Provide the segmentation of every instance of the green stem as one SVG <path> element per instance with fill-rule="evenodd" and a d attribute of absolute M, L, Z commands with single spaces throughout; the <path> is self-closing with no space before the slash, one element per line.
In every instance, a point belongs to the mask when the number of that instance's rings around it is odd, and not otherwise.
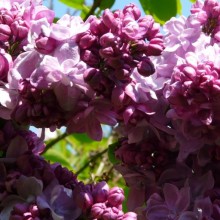
<path fill-rule="evenodd" d="M 77 175 L 78 175 L 90 165 L 90 163 L 96 160 L 101 156 L 108 151 L 108 147 L 107 149 L 105 149 L 102 151 L 93 156 L 92 157 L 87 163 L 76 172 L 74 173 Z"/>
<path fill-rule="evenodd" d="M 71 134 L 69 134 L 65 132 L 66 133 L 64 133 L 56 138 L 50 141 L 46 146 L 45 150 L 42 152 L 44 153 L 48 150 L 54 145 L 69 135 Z"/>
<path fill-rule="evenodd" d="M 95 11 L 100 5 L 102 1 L 103 0 L 94 0 L 92 7 L 91 6 L 90 10 L 86 15 L 84 19 L 84 21 L 88 19 L 87 18 L 91 15 L 94 15 Z"/>

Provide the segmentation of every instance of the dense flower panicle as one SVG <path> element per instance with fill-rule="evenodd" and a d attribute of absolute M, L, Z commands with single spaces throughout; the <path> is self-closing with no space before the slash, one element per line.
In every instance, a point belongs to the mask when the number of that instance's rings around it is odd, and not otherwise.
<path fill-rule="evenodd" d="M 3 94 L 8 93 L 8 97 L 0 104 L 9 110 L 3 117 L 11 118 L 20 124 L 31 125 L 38 127 L 48 127 L 53 129 L 64 125 L 68 125 L 68 131 L 73 132 L 87 132 L 90 137 L 96 140 L 100 140 L 102 136 L 102 131 L 100 123 L 106 123 L 113 126 L 117 123 L 115 114 L 107 100 L 93 100 L 94 93 L 84 80 L 83 73 L 87 70 L 87 66 L 84 62 L 80 60 L 79 49 L 74 40 L 76 34 L 88 30 L 88 25 L 78 18 L 65 15 L 55 24 L 51 24 L 44 18 L 38 20 L 32 23 L 28 36 L 28 43 L 25 48 L 27 51 L 18 56 L 8 76 L 9 84 L 2 90 Z M 72 30 L 73 26 L 78 26 L 77 30 Z"/>
<path fill-rule="evenodd" d="M 38 206 L 35 204 L 16 204 L 13 208 L 11 215 L 9 220 L 19 220 L 32 219 L 36 220 L 45 219 L 51 220 L 53 219 L 49 211 L 47 210 L 39 210 Z"/>
<path fill-rule="evenodd" d="M 191 11 L 192 14 L 195 15 L 194 19 L 198 21 L 202 26 L 202 33 L 203 31 L 206 35 L 210 35 L 213 38 L 218 42 L 220 41 L 220 18 L 219 14 L 220 10 L 220 3 L 216 0 L 205 0 L 204 2 L 200 1 L 197 1 L 196 4 L 193 5 Z"/>
<path fill-rule="evenodd" d="M 136 220 L 136 214 L 131 212 L 124 215 L 122 208 L 122 203 L 125 198 L 122 188 L 114 187 L 110 189 L 106 182 L 100 182 L 96 184 L 91 184 L 85 185 L 77 180 L 77 178 L 72 172 L 58 164 L 50 164 L 38 155 L 43 151 L 45 146 L 42 142 L 33 132 L 16 128 L 13 125 L 10 121 L 6 122 L 2 121 L 0 136 L 0 141 L 1 145 L 0 152 L 0 169 L 1 173 L 0 180 L 0 219 L 20 220 L 31 219 L 39 220 L 43 219 L 54 220 L 52 219 L 74 220 L 83 218 L 90 219 L 96 219 L 98 215 L 100 220 L 120 220 L 126 218 L 131 215 L 132 219 Z M 97 207 L 102 203 L 103 210 L 101 214 L 97 214 Z"/>
<path fill-rule="evenodd" d="M 167 142 L 161 138 L 160 140 L 152 135 L 152 136 L 147 138 L 143 140 L 139 143 L 128 144 L 126 139 L 119 140 L 118 145 L 119 145 L 115 152 L 115 157 L 121 161 L 121 162 L 129 167 L 137 167 L 135 169 L 152 171 L 155 175 L 156 179 L 160 178 L 160 174 L 176 161 L 177 149 L 173 149 L 172 142 Z"/>
<path fill-rule="evenodd" d="M 152 114 L 153 110 L 150 109 L 150 102 L 157 97 L 152 88 L 156 86 L 152 83 L 151 75 L 155 72 L 155 67 L 151 60 L 150 56 L 158 56 L 164 48 L 162 36 L 159 30 L 159 25 L 155 23 L 151 16 L 142 17 L 139 9 L 135 5 L 131 4 L 122 9 L 112 12 L 107 8 L 101 17 L 90 16 L 87 21 L 91 27 L 85 32 L 77 35 L 76 41 L 79 46 L 81 59 L 91 67 L 84 72 L 84 81 L 94 90 L 97 97 L 102 97 L 110 101 L 113 108 L 117 113 L 117 119 L 121 122 L 128 123 L 127 109 L 133 109 L 136 115 L 144 115 L 136 121 L 143 119 L 145 114 Z M 145 83 L 146 88 L 143 87 Z"/>
<path fill-rule="evenodd" d="M 124 193 L 122 189 L 118 187 L 114 187 L 110 189 L 106 182 L 102 181 L 94 185 L 78 185 L 76 190 L 77 192 L 77 201 L 79 205 L 82 209 L 85 217 L 92 220 L 98 219 L 103 220 L 120 220 L 128 218 L 128 220 L 130 215 L 132 220 L 136 220 L 137 219 L 137 215 L 136 214 L 132 212 L 124 213 L 122 210 L 122 202 L 123 202 L 125 198 Z"/>
<path fill-rule="evenodd" d="M 15 101 L 13 106 L 9 106 L 9 113 L 14 120 L 22 124 L 31 124 L 40 127 L 50 127 L 55 126 L 59 127 L 65 124 L 73 113 L 81 108 L 78 102 L 84 102 L 88 100 L 85 94 L 88 90 L 80 74 L 85 70 L 86 66 L 84 63 L 79 60 L 78 49 L 73 40 L 69 40 L 71 32 L 68 27 L 58 24 L 50 28 L 48 21 L 43 18 L 35 22 L 31 28 L 30 44 L 28 44 L 27 49 L 28 51 L 18 56 L 14 63 L 14 66 L 9 75 L 9 89 L 7 90 L 10 96 L 14 96 Z M 53 44 L 50 48 L 46 47 L 43 52 L 38 46 L 35 51 L 35 45 L 39 46 L 39 42 L 34 40 L 41 30 L 40 26 L 47 28 L 47 32 L 52 36 L 50 41 Z M 62 29 L 66 30 L 65 41 L 58 41 L 57 36 Z M 7 107 L 8 99 L 3 105 Z M 56 47 L 53 49 L 54 43 L 56 43 Z M 26 65 L 28 61 L 32 65 Z M 16 94 L 11 95 L 15 90 Z M 54 111 L 53 115 L 50 114 Z"/>
<path fill-rule="evenodd" d="M 15 59 L 17 55 L 23 51 L 23 46 L 27 44 L 27 37 L 29 29 L 33 21 L 38 20 L 44 16 L 48 21 L 48 22 L 52 23 L 54 18 L 55 13 L 44 6 L 43 6 L 41 1 L 33 2 L 35 1 L 26 0 L 28 1 L 8 1 L 0 5 L 0 27 L 1 31 L 0 38 L 2 44 L 1 47 L 8 50 Z"/>
<path fill-rule="evenodd" d="M 184 185 L 177 187 L 173 183 L 169 183 L 169 180 L 166 180 L 166 182 L 160 191 L 152 194 L 147 201 L 147 207 L 145 211 L 147 219 L 166 219 L 188 219 L 192 220 L 213 219 L 218 219 L 219 214 L 218 210 L 219 206 L 216 199 L 219 195 L 218 194 L 218 188 L 213 187 L 214 185 L 214 181 L 211 170 L 203 175 L 191 174 L 187 179 L 184 179 Z M 203 181 L 202 183 L 198 184 L 199 181 Z"/>
<path fill-rule="evenodd" d="M 216 44 L 208 47 L 201 52 L 191 53 L 187 53 L 184 60 L 180 59 L 178 65 L 174 68 L 169 86 L 165 87 L 164 93 L 170 105 L 170 108 L 166 116 L 172 118 L 173 124 L 177 130 L 178 134 L 177 137 L 180 144 L 180 158 L 186 158 L 187 154 L 194 152 L 200 148 L 205 144 L 213 144 L 218 142 L 219 120 L 219 60 L 217 56 L 219 48 Z M 193 132 L 189 131 L 193 126 Z M 191 146 L 193 142 L 195 146 Z M 183 155 L 183 150 L 185 155 Z"/>

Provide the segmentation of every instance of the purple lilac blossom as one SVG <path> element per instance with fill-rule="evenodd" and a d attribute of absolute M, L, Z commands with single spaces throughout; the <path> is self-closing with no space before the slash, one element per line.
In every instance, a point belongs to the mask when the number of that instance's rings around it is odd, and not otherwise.
<path fill-rule="evenodd" d="M 2 125 L 0 132 L 0 142 L 1 146 L 0 151 L 0 170 L 1 174 L 0 179 L 0 219 L 18 220 L 33 219 L 38 220 L 42 219 L 55 220 L 73 220 L 85 218 L 93 220 L 98 214 L 100 220 L 120 220 L 129 218 L 130 215 L 132 220 L 136 220 L 136 214 L 132 212 L 126 213 L 122 212 L 122 203 L 125 198 L 123 190 L 118 187 L 109 188 L 108 184 L 103 181 L 96 184 L 84 184 L 78 181 L 76 176 L 70 171 L 57 163 L 51 165 L 39 155 L 43 150 L 45 146 L 42 141 L 32 132 L 20 129 L 11 122 L 1 120 Z M 102 213 L 97 213 L 98 206 L 103 207 Z"/>
<path fill-rule="evenodd" d="M 210 35 L 213 38 L 215 42 L 219 42 L 220 40 L 220 17 L 219 13 L 220 11 L 220 3 L 216 0 L 206 0 L 203 2 L 200 0 L 199 0 L 192 6 L 191 10 L 192 16 L 193 14 L 193 19 L 201 24 L 201 25 L 202 33 L 203 31 L 206 35 Z"/>
<path fill-rule="evenodd" d="M 155 23 L 152 17 L 149 15 L 142 17 L 139 9 L 134 4 L 130 4 L 123 9 L 112 12 L 107 8 L 101 17 L 90 16 L 86 21 L 91 25 L 87 31 L 77 35 L 76 41 L 80 49 L 80 56 L 83 61 L 87 63 L 89 67 L 84 74 L 85 81 L 95 92 L 96 97 L 102 97 L 108 100 L 117 114 L 117 121 L 127 124 L 133 123 L 134 124 L 144 120 L 148 120 L 149 116 L 154 114 L 153 103 L 157 101 L 157 96 L 154 90 L 156 86 L 157 82 L 153 82 L 152 78 L 155 68 L 150 57 L 158 56 L 164 48 L 163 43 L 162 35 L 159 31 L 159 24 Z"/>
<path fill-rule="evenodd" d="M 205 144 L 213 144 L 217 143 L 219 138 L 218 135 L 219 128 L 218 124 L 219 120 L 219 102 L 218 104 L 219 96 L 219 91 L 218 87 L 219 79 L 219 72 L 220 62 L 217 55 L 219 52 L 219 47 L 215 44 L 202 50 L 202 52 L 193 53 L 189 52 L 185 54 L 185 59 L 179 59 L 179 62 L 173 71 L 171 80 L 168 86 L 164 89 L 164 93 L 170 105 L 170 109 L 167 113 L 167 117 L 171 118 L 177 126 L 177 137 L 180 144 L 180 152 L 179 159 L 184 159 L 188 154 L 198 150 Z M 194 147 L 186 142 L 194 143 Z M 193 133 L 189 129 L 193 127 Z"/>
<path fill-rule="evenodd" d="M 2 1 L 0 4 L 0 26 L 1 32 L 0 37 L 1 41 L 1 45 L 0 47 L 9 50 L 10 54 L 15 58 L 23 50 L 22 47 L 27 44 L 27 37 L 29 29 L 32 24 L 32 22 L 40 19 L 44 17 L 46 18 L 48 22 L 52 23 L 54 18 L 55 13 L 44 6 L 43 6 L 41 1 L 36 1 L 29 0 L 25 1 Z"/>

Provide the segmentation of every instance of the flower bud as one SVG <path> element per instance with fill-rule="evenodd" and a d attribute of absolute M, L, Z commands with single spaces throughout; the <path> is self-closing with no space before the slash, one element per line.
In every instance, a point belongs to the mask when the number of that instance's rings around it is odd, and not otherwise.
<path fill-rule="evenodd" d="M 163 41 L 163 40 L 159 38 L 155 38 L 151 40 L 150 41 L 150 42 L 147 49 L 147 55 L 152 56 L 156 56 L 160 55 L 164 48 Z"/>
<path fill-rule="evenodd" d="M 141 14 L 141 12 L 137 6 L 133 4 L 128 4 L 130 5 L 125 6 L 123 10 L 123 13 L 126 14 L 128 13 L 133 16 L 134 19 L 137 20 L 140 18 Z"/>
<path fill-rule="evenodd" d="M 88 191 L 82 191 L 77 194 L 76 202 L 79 207 L 83 210 L 85 211 L 90 208 L 93 204 L 93 198 L 90 192 Z"/>
<path fill-rule="evenodd" d="M 113 57 L 114 55 L 114 49 L 111 47 L 107 47 L 103 49 L 101 49 L 100 48 L 99 53 L 102 58 L 104 58 Z"/>
<path fill-rule="evenodd" d="M 23 39 L 27 36 L 28 30 L 28 29 L 24 21 L 20 20 L 18 20 L 14 21 L 11 25 L 11 29 L 13 34 L 17 40 L 21 40 Z"/>
<path fill-rule="evenodd" d="M 83 77 L 84 77 L 85 82 L 87 82 L 87 83 L 91 81 L 94 77 L 100 74 L 99 72 L 100 71 L 94 68 L 88 68 L 84 73 Z"/>
<path fill-rule="evenodd" d="M 107 200 L 109 189 L 109 187 L 106 182 L 102 181 L 103 182 L 99 182 L 98 185 L 97 183 L 92 193 L 92 195 L 94 199 L 94 200 L 96 203 L 105 202 Z"/>
<path fill-rule="evenodd" d="M 111 33 L 107 33 L 103 35 L 100 39 L 100 41 L 99 41 L 101 46 L 106 47 L 115 45 L 116 40 L 117 42 L 117 37 Z"/>
<path fill-rule="evenodd" d="M 115 207 L 119 207 L 122 203 L 125 198 L 124 193 L 122 189 L 118 187 L 112 187 L 114 188 L 110 189 L 108 197 L 108 202 L 111 206 Z"/>
<path fill-rule="evenodd" d="M 146 77 L 152 75 L 155 71 L 154 65 L 153 64 L 150 60 L 149 58 L 146 58 L 144 59 L 138 63 L 137 68 L 138 71 L 141 75 Z"/>
<path fill-rule="evenodd" d="M 114 32 L 118 32 L 120 31 L 121 23 L 119 19 L 118 21 L 117 17 L 120 15 L 117 15 L 117 10 L 114 14 L 108 9 L 107 8 L 104 12 L 102 17 L 104 24 Z"/>
<path fill-rule="evenodd" d="M 106 207 L 105 203 L 97 203 L 93 205 L 91 209 L 91 216 L 95 219 L 99 219 L 99 218 L 101 219 L 103 213 L 106 208 Z"/>
<path fill-rule="evenodd" d="M 89 48 L 93 45 L 96 40 L 96 38 L 93 34 L 92 36 L 91 33 L 85 33 L 87 34 L 83 35 L 79 41 L 79 44 L 80 48 L 84 49 L 88 49 Z"/>
<path fill-rule="evenodd" d="M 9 68 L 9 64 L 7 59 L 1 54 L 0 55 L 0 80 L 1 80 L 5 81 L 7 78 Z"/>
<path fill-rule="evenodd" d="M 11 12 L 4 8 L 0 9 L 0 16 L 1 14 L 0 19 L 0 23 L 2 24 L 6 24 L 10 26 L 14 19 L 13 20 L 13 16 Z"/>
<path fill-rule="evenodd" d="M 98 62 L 99 64 L 99 60 L 98 56 L 95 55 L 95 54 L 88 50 L 83 50 L 85 51 L 82 51 L 81 55 L 81 59 L 89 65 L 92 66 L 97 66 Z"/>
<path fill-rule="evenodd" d="M 160 31 L 160 24 L 156 23 L 153 23 L 153 25 L 149 30 L 147 34 L 148 41 L 149 40 L 150 40 L 154 38 L 158 38 L 162 39 L 163 37 L 164 36 L 160 33 L 159 29 Z"/>
<path fill-rule="evenodd" d="M 102 21 L 95 17 L 91 22 L 90 27 L 90 31 L 91 29 L 92 34 L 100 36 L 107 32 L 108 30 L 108 29 Z"/>
<path fill-rule="evenodd" d="M 4 42 L 9 40 L 11 34 L 11 30 L 9 26 L 5 24 L 0 24 L 0 41 L 4 41 Z"/>
<path fill-rule="evenodd" d="M 37 51 L 43 54 L 51 54 L 49 53 L 53 52 L 54 49 L 56 45 L 56 40 L 52 38 L 48 37 L 39 37 L 41 38 L 37 39 L 35 43 L 36 43 L 36 47 L 38 47 L 35 49 L 39 50 Z"/>
<path fill-rule="evenodd" d="M 122 220 L 137 220 L 137 214 L 133 212 L 129 212 L 125 214 L 124 214 L 122 218 Z"/>
<path fill-rule="evenodd" d="M 122 211 L 117 209 L 118 208 L 112 207 L 114 208 L 109 207 L 107 208 L 106 208 L 102 216 L 102 219 L 105 220 L 116 220 L 121 217 L 123 216 L 123 212 Z"/>

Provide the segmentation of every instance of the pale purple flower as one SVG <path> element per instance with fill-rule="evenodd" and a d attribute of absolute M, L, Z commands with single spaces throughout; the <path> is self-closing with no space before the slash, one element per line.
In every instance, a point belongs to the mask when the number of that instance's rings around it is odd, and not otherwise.
<path fill-rule="evenodd" d="M 9 108 L 6 117 L 10 114 L 13 119 L 22 124 L 31 124 L 37 127 L 59 127 L 66 124 L 72 115 L 81 110 L 82 106 L 78 103 L 82 102 L 82 105 L 91 99 L 93 93 L 84 82 L 83 73 L 88 66 L 80 60 L 79 50 L 73 38 L 76 31 L 72 33 L 70 26 L 78 22 L 80 29 L 82 21 L 78 19 L 67 21 L 64 18 L 65 23 L 62 27 L 62 18 L 58 24 L 50 24 L 44 17 L 32 23 L 28 38 L 29 43 L 25 48 L 27 51 L 19 55 L 15 61 L 12 69 L 8 77 L 9 84 L 7 89 L 3 89 L 2 93 L 7 93 L 1 103 L 4 108 Z M 47 47 L 42 48 L 45 39 Z M 65 33 L 61 34 L 62 30 Z M 51 117 L 48 116 L 52 113 Z"/>
<path fill-rule="evenodd" d="M 15 57 L 23 50 L 23 46 L 27 45 L 27 37 L 29 29 L 33 22 L 40 19 L 44 17 L 49 23 L 52 23 L 54 18 L 54 12 L 43 6 L 41 1 L 32 1 L 28 0 L 26 1 L 4 1 L 4 3 L 0 5 L 0 26 L 1 32 L 0 36 L 1 42 L 1 48 L 7 49 L 12 56 Z"/>
<path fill-rule="evenodd" d="M 164 40 L 165 49 L 162 53 L 162 56 L 153 58 L 153 62 L 156 68 L 155 78 L 161 83 L 159 88 L 163 88 L 164 84 L 170 80 L 173 70 L 177 64 L 180 58 L 185 58 L 185 53 L 205 50 L 206 46 L 211 45 L 211 38 L 205 35 L 201 30 L 201 25 L 197 22 L 195 22 L 195 19 L 192 14 L 188 17 L 181 16 L 178 18 L 172 18 L 164 24 L 164 29 L 165 33 Z"/>

